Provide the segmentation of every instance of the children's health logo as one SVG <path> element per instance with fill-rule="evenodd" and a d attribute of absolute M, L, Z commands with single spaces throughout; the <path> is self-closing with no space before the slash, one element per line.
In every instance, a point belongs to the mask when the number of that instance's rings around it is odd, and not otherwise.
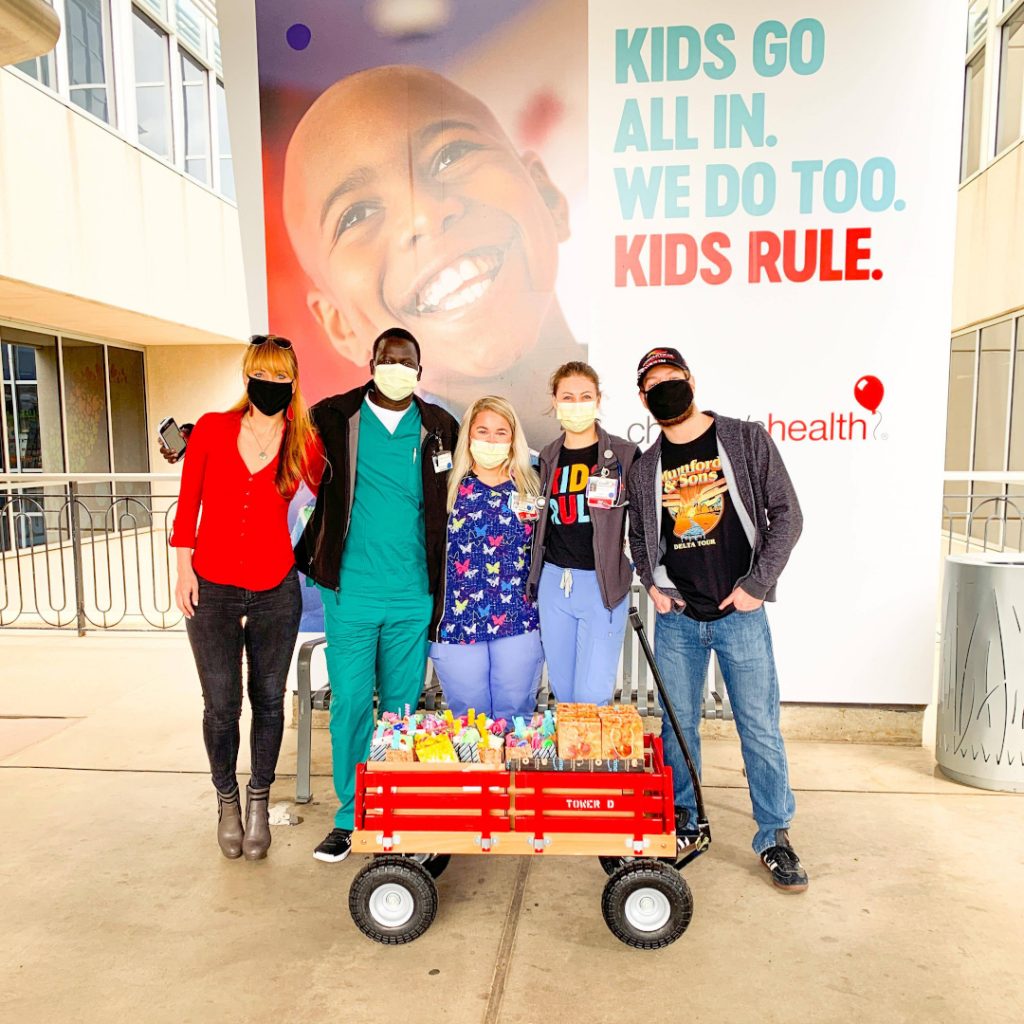
<path fill-rule="evenodd" d="M 853 388 L 853 397 L 860 406 L 874 417 L 874 422 L 869 424 L 868 418 L 853 411 L 831 411 L 807 418 L 789 418 L 769 413 L 767 420 L 757 419 L 776 442 L 847 442 L 888 441 L 888 433 L 880 431 L 882 416 L 880 408 L 885 391 L 882 381 L 875 375 L 864 375 L 857 380 Z M 646 445 L 656 438 L 660 429 L 659 424 L 648 415 L 644 422 L 637 421 L 630 424 L 626 433 L 627 438 L 637 444 Z"/>
<path fill-rule="evenodd" d="M 827 441 L 868 441 L 869 422 L 866 418 L 853 412 L 832 412 L 819 418 L 803 419 L 785 419 L 769 413 L 767 421 L 764 425 L 774 440 L 780 442 Z M 888 440 L 888 433 L 878 433 L 883 417 L 879 410 L 885 391 L 882 381 L 875 375 L 864 375 L 857 380 L 853 388 L 853 395 L 857 403 L 875 418 L 870 435 L 872 440 Z"/>

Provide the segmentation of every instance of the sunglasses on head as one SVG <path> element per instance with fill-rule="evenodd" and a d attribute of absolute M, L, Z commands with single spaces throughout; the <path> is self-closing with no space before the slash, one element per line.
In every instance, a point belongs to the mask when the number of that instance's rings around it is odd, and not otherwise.
<path fill-rule="evenodd" d="M 292 348 L 292 342 L 286 338 L 272 335 L 261 335 L 257 334 L 250 337 L 250 345 L 261 345 L 269 342 L 281 349 L 287 350 Z"/>

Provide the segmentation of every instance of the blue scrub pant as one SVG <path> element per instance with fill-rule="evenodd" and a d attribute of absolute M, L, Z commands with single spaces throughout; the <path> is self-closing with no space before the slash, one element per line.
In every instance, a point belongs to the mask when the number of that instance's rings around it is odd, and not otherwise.
<path fill-rule="evenodd" d="M 543 662 L 543 654 L 538 631 L 534 630 L 524 634 L 470 644 L 431 643 L 430 656 L 442 687 L 446 702 L 455 716 L 465 715 L 470 708 L 486 713 L 489 717 L 510 719 L 517 715 L 529 716 L 535 709 Z"/>
<path fill-rule="evenodd" d="M 605 704 L 612 700 L 628 612 L 628 595 L 610 612 L 604 605 L 596 572 L 576 569 L 569 570 L 547 563 L 543 567 L 538 590 L 538 606 L 542 642 L 552 689 L 558 701 Z M 566 572 L 570 575 L 562 587 Z"/>

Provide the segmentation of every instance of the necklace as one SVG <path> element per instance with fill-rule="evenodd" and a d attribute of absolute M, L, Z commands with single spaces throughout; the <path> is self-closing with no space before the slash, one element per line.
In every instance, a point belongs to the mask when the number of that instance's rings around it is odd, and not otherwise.
<path fill-rule="evenodd" d="M 265 461 L 269 458 L 268 451 L 271 445 L 278 435 L 280 429 L 275 425 L 272 429 L 270 437 L 266 443 L 261 442 L 259 437 L 251 422 L 251 416 L 245 416 L 244 421 L 253 436 L 259 450 L 257 455 L 261 461 Z"/>

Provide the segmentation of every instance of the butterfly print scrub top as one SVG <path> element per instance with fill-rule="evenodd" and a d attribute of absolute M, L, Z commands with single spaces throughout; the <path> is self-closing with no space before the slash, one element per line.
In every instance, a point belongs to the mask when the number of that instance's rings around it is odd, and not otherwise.
<path fill-rule="evenodd" d="M 535 604 L 527 599 L 525 590 L 529 572 L 533 524 L 521 522 L 508 505 L 515 488 L 511 481 L 492 488 L 470 474 L 461 482 L 455 504 L 448 521 L 444 606 L 438 634 L 438 642 L 466 644 L 520 635 L 538 629 L 538 617 Z"/>

